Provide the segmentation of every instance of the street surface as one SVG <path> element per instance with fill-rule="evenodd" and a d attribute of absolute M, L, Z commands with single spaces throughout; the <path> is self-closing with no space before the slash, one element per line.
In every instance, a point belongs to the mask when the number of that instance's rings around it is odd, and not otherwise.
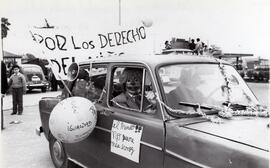
<path fill-rule="evenodd" d="M 53 164 L 51 160 L 49 152 L 48 143 L 46 139 L 42 133 L 41 138 L 35 134 L 35 128 L 41 125 L 39 114 L 38 103 L 41 97 L 54 97 L 60 94 L 60 91 L 56 92 L 52 92 L 42 93 L 39 91 L 34 91 L 25 95 L 24 96 L 24 112 L 22 116 L 15 115 L 11 116 L 10 114 L 12 111 L 12 98 L 10 94 L 4 98 L 4 125 L 5 129 L 1 133 L 1 152 L 0 167 L 7 168 L 54 168 Z M 247 83 L 262 104 L 266 105 L 270 108 L 269 95 L 269 83 Z M 19 121 L 20 123 L 15 124 L 11 124 L 12 121 Z"/>
<path fill-rule="evenodd" d="M 4 107 L 4 125 L 5 129 L 1 133 L 1 152 L 0 167 L 7 168 L 54 168 L 53 164 L 50 157 L 48 145 L 48 142 L 43 134 L 40 137 L 35 134 L 35 128 L 41 125 L 39 114 L 38 103 L 41 97 L 54 97 L 60 94 L 60 91 L 56 92 L 50 92 L 42 93 L 39 91 L 34 91 L 25 95 L 24 96 L 24 108 L 23 115 L 9 115 L 12 111 L 12 95 L 5 96 L 3 105 Z M 14 124 L 9 124 L 13 121 L 17 121 L 22 123 Z"/>

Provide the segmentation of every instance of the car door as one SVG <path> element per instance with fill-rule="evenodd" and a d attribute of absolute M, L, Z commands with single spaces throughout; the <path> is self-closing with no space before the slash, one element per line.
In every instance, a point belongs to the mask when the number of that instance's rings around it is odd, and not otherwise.
<path fill-rule="evenodd" d="M 164 126 L 159 107 L 155 104 L 149 113 L 143 110 L 143 105 L 140 106 L 140 109 L 124 108 L 115 105 L 112 101 L 114 97 L 120 94 L 121 89 L 121 74 L 125 68 L 130 67 L 134 68 L 139 66 L 143 73 L 142 91 L 144 90 L 142 97 L 141 102 L 145 104 L 146 94 L 148 92 L 155 92 L 156 88 L 154 87 L 150 73 L 151 72 L 141 65 L 132 65 L 124 64 L 116 64 L 112 66 L 109 74 L 110 80 L 107 93 L 107 102 L 106 106 L 98 106 L 99 116 L 96 128 L 98 135 L 96 140 L 100 146 L 100 150 L 96 153 L 98 157 L 102 158 L 103 167 L 128 168 L 135 168 L 139 167 L 152 168 L 150 167 L 156 168 L 163 167 L 164 132 Z"/>
<path fill-rule="evenodd" d="M 84 167 L 102 168 L 106 166 L 103 165 L 104 161 L 104 156 L 103 154 L 107 152 L 106 149 L 107 144 L 105 144 L 105 132 L 99 128 L 103 128 L 100 126 L 103 121 L 102 116 L 99 109 L 106 104 L 106 95 L 108 64 L 104 64 L 92 63 L 94 64 L 81 66 L 80 69 L 84 69 L 88 74 L 89 73 L 90 78 L 82 74 L 78 74 L 79 78 L 75 80 L 73 84 L 72 91 L 73 96 L 79 96 L 84 97 L 95 103 L 95 106 L 97 110 L 98 120 L 95 128 L 93 131 L 86 139 L 76 143 L 68 144 L 64 144 L 65 148 L 65 152 L 67 153 L 69 160 Z M 80 73 L 83 72 L 82 70 L 80 70 Z"/>
<path fill-rule="evenodd" d="M 121 73 L 121 69 L 126 68 L 126 64 L 114 64 L 116 65 L 111 65 L 107 72 L 106 81 L 102 94 L 95 104 L 97 110 L 98 118 L 96 126 L 94 130 L 88 138 L 80 142 L 72 144 L 65 144 L 66 153 L 71 160 L 87 167 L 101 168 L 112 167 L 119 168 L 124 167 L 122 168 L 130 167 L 128 168 L 145 167 L 149 168 L 153 167 L 156 168 L 163 167 L 164 131 L 164 126 L 159 107 L 157 106 L 153 109 L 152 113 L 145 113 L 142 109 L 138 110 L 116 107 L 111 103 L 111 99 L 121 91 L 119 80 Z M 144 75 L 144 84 L 142 89 L 146 92 L 155 91 L 155 88 L 150 77 L 150 71 L 146 70 L 146 68 L 141 67 Z M 122 125 L 124 128 L 131 128 L 129 133 L 129 129 L 123 134 L 124 129 L 116 131 L 114 125 Z M 120 147 L 116 151 L 115 142 L 117 141 Z M 131 141 L 128 143 L 123 143 L 123 139 Z M 74 91 L 78 94 L 84 94 L 84 92 Z M 98 66 L 94 64 L 92 64 L 93 68 Z M 76 89 L 76 84 L 72 87 Z M 103 64 L 100 68 L 104 68 Z M 114 142 L 114 147 L 111 146 Z M 97 81 L 91 81 L 95 83 Z M 122 145 L 124 146 L 122 150 Z"/>

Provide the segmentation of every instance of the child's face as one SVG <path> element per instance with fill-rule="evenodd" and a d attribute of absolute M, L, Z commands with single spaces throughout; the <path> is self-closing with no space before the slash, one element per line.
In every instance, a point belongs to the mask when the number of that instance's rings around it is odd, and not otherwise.
<path fill-rule="evenodd" d="M 19 72 L 19 68 L 14 68 L 13 71 L 14 69 L 14 73 L 18 73 Z"/>

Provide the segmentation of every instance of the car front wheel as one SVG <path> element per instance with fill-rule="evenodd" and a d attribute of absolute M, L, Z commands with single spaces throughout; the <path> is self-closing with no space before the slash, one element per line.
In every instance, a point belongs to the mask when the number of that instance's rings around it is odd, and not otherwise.
<path fill-rule="evenodd" d="M 48 88 L 44 87 L 40 90 L 44 93 L 45 91 L 46 93 L 46 89 Z"/>
<path fill-rule="evenodd" d="M 63 145 L 60 141 L 56 139 L 52 136 L 51 136 L 49 140 L 49 145 L 50 153 L 53 163 L 56 168 L 67 168 L 67 156 L 64 149 Z"/>

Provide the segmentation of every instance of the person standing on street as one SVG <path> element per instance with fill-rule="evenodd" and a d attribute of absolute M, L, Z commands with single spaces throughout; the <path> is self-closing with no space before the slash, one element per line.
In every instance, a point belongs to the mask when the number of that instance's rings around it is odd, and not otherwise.
<path fill-rule="evenodd" d="M 170 41 L 165 41 L 165 49 L 172 49 L 172 47 L 170 43 L 168 42 Z"/>
<path fill-rule="evenodd" d="M 195 41 L 194 39 L 191 39 L 191 42 L 189 44 L 189 49 L 193 51 L 194 50 L 196 46 Z"/>
<path fill-rule="evenodd" d="M 194 50 L 192 51 L 197 55 L 201 54 L 202 46 L 202 41 L 201 43 L 200 38 L 197 38 L 196 41 L 196 45 Z"/>
<path fill-rule="evenodd" d="M 6 93 L 8 89 L 7 74 L 6 66 L 4 62 L 2 60 L 1 63 L 1 130 L 5 129 L 4 128 L 4 126 L 3 121 L 4 123 L 3 114 L 3 98 Z"/>
<path fill-rule="evenodd" d="M 56 79 L 54 74 L 53 73 L 52 69 L 50 67 L 48 74 L 48 81 L 50 81 L 51 91 L 57 91 L 58 89 L 58 83 L 57 79 Z"/>
<path fill-rule="evenodd" d="M 12 111 L 11 115 L 15 115 L 18 111 L 18 115 L 22 115 L 23 109 L 23 94 L 26 93 L 26 81 L 24 75 L 19 72 L 20 67 L 18 65 L 14 65 L 13 68 L 14 74 L 11 75 L 9 82 L 9 86 L 11 87 L 12 91 L 13 107 L 13 113 Z"/>

